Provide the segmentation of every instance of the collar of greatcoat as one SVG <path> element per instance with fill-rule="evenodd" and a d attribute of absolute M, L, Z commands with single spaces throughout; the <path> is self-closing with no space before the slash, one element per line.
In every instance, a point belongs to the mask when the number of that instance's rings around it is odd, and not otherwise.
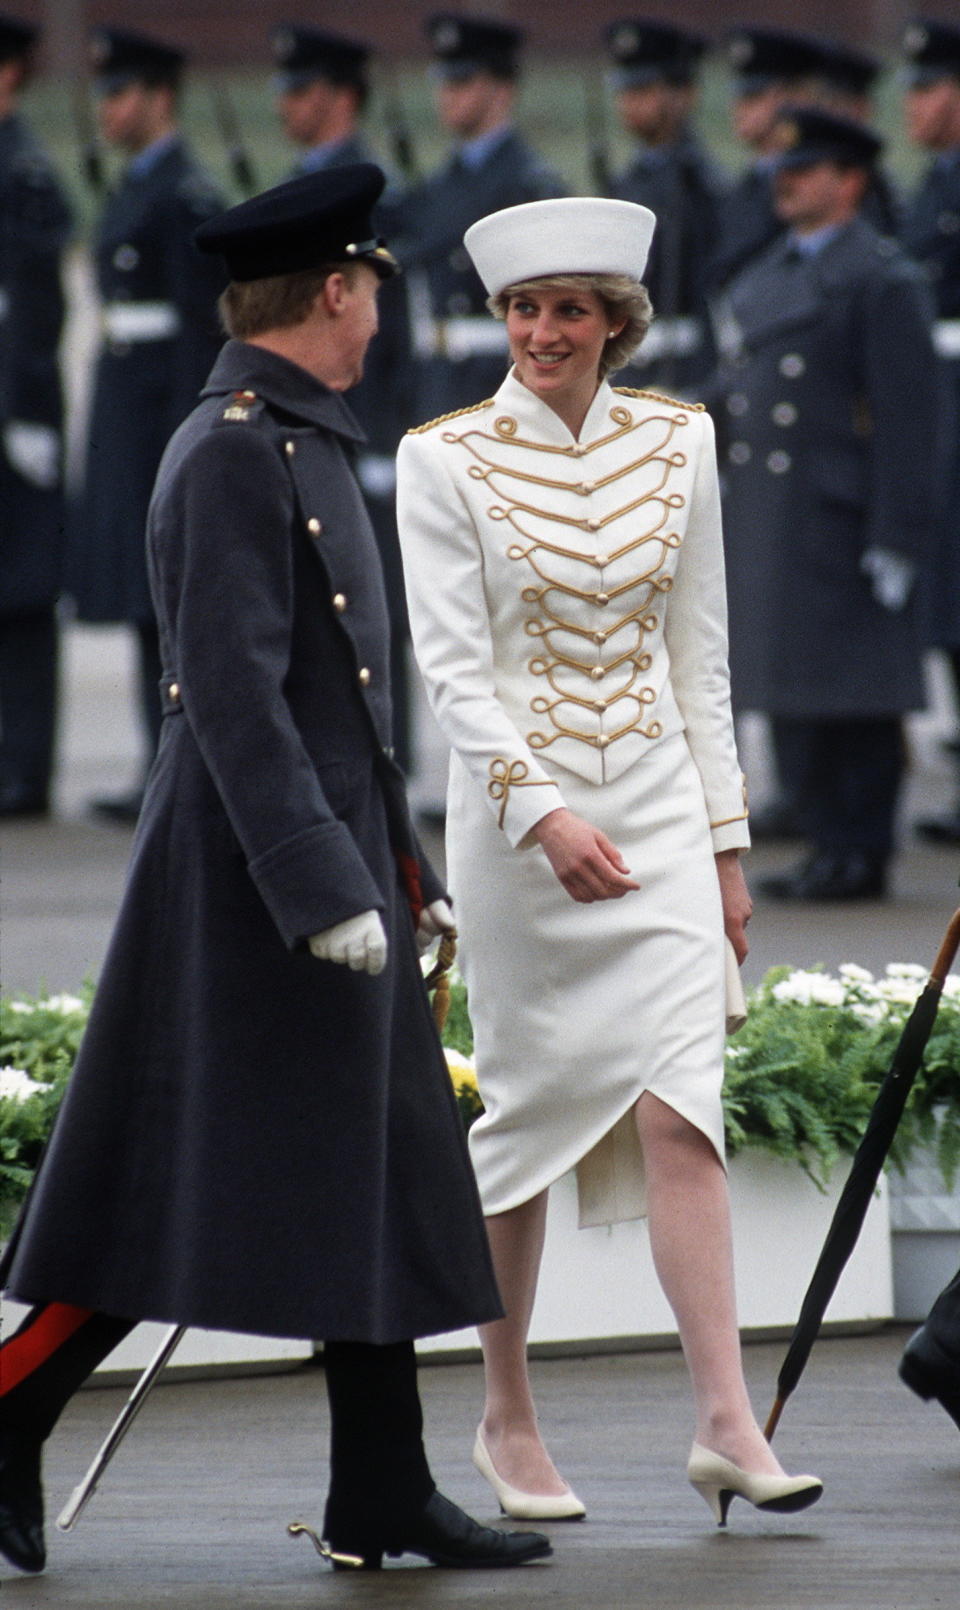
<path fill-rule="evenodd" d="M 354 443 L 364 444 L 366 436 L 341 394 L 331 390 L 301 367 L 278 354 L 244 341 L 231 339 L 222 348 L 201 395 L 205 397 L 231 394 L 237 391 L 250 391 L 267 403 L 302 421 L 318 426 Z"/>
<path fill-rule="evenodd" d="M 588 442 L 610 430 L 609 412 L 611 408 L 617 406 L 618 400 L 607 381 L 601 383 L 584 420 L 579 437 L 575 438 L 567 426 L 552 408 L 518 380 L 512 369 L 494 396 L 494 401 L 498 410 L 505 410 L 516 420 L 523 433 L 547 445 L 569 446 L 577 441 Z"/>

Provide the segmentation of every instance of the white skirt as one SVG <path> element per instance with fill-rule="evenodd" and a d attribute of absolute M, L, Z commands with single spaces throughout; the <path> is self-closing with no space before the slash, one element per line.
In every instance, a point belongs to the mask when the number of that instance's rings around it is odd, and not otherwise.
<path fill-rule="evenodd" d="M 540 848 L 511 849 L 479 788 L 455 753 L 451 759 L 447 836 L 448 869 L 474 1032 L 478 1082 L 486 1112 L 471 1128 L 470 1147 L 485 1213 L 497 1214 L 527 1201 L 576 1165 L 582 1226 L 637 1218 L 646 1213 L 642 1158 L 632 1110 L 647 1089 L 701 1130 L 724 1161 L 721 1095 L 725 1023 L 722 907 L 702 786 L 683 733 L 656 743 L 638 764 L 611 784 L 596 786 L 560 769 L 555 772 L 568 807 L 608 834 L 641 887 L 622 898 L 581 905 L 567 895 Z"/>

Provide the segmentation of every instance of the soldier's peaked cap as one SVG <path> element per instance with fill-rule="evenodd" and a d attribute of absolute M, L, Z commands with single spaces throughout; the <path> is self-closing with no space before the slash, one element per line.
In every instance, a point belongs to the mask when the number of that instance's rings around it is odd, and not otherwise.
<path fill-rule="evenodd" d="M 824 161 L 869 169 L 883 150 L 883 140 L 859 121 L 815 107 L 783 108 L 778 115 L 774 127 L 774 134 L 779 151 L 778 165 L 786 167 L 808 166 Z"/>
<path fill-rule="evenodd" d="M 140 81 L 153 85 L 178 84 L 186 60 L 185 53 L 176 47 L 139 32 L 107 26 L 93 28 L 90 35 L 89 58 L 99 88 L 109 90 L 132 81 Z"/>
<path fill-rule="evenodd" d="M 909 24 L 903 34 L 902 47 L 909 64 L 908 71 L 911 81 L 916 84 L 933 81 L 943 76 L 960 76 L 960 25 L 919 17 Z"/>
<path fill-rule="evenodd" d="M 232 280 L 245 281 L 285 275 L 340 262 L 365 261 L 384 278 L 398 271 L 396 260 L 375 233 L 370 214 L 385 187 L 385 176 L 377 165 L 363 163 L 301 175 L 260 194 L 201 224 L 193 238 L 201 251 L 222 255 Z"/>
<path fill-rule="evenodd" d="M 725 51 L 729 65 L 741 82 L 740 87 L 746 92 L 779 82 L 794 82 L 816 74 L 822 69 L 823 56 L 820 44 L 813 36 L 800 32 L 769 27 L 743 27 L 732 30 L 725 39 Z"/>
<path fill-rule="evenodd" d="M 691 79 L 708 44 L 703 36 L 668 23 L 643 17 L 621 19 L 610 24 L 604 31 L 606 46 L 615 67 L 615 81 L 618 88 L 627 88 L 665 79 L 681 82 Z"/>
<path fill-rule="evenodd" d="M 494 18 L 442 11 L 429 17 L 424 26 L 431 45 L 434 58 L 433 71 L 442 78 L 457 79 L 483 71 L 507 79 L 516 78 L 518 71 L 518 53 L 526 37 L 524 30 Z"/>
<path fill-rule="evenodd" d="M 15 60 L 26 57 L 38 36 L 39 29 L 32 24 L 8 14 L 0 13 L 0 62 Z"/>
<path fill-rule="evenodd" d="M 294 88 L 317 78 L 323 78 L 334 84 L 365 88 L 365 68 L 372 49 L 366 42 L 324 29 L 301 24 L 283 23 L 270 31 L 270 48 L 283 88 Z"/>

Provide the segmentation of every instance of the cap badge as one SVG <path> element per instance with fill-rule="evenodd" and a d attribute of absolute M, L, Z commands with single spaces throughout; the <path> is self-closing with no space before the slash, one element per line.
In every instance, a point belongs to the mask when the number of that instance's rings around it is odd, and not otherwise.
<path fill-rule="evenodd" d="M 436 26 L 433 37 L 435 47 L 439 52 L 455 52 L 461 43 L 461 29 L 455 21 L 447 20 Z"/>
<path fill-rule="evenodd" d="M 640 44 L 640 34 L 638 29 L 631 25 L 626 25 L 619 28 L 614 35 L 612 41 L 613 54 L 620 59 L 625 59 L 631 56 L 638 48 Z"/>

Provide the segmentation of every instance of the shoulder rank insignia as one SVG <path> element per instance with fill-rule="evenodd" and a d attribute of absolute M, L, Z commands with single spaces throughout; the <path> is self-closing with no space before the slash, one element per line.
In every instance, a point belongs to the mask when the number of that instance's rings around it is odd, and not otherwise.
<path fill-rule="evenodd" d="M 409 429 L 406 434 L 419 434 L 427 432 L 437 426 L 458 418 L 480 411 L 491 406 L 495 399 L 489 398 L 469 406 L 448 413 Z"/>
<path fill-rule="evenodd" d="M 705 404 L 698 402 L 692 402 L 678 399 L 650 390 L 617 386 L 612 388 L 616 394 L 649 400 L 670 406 L 701 412 L 705 410 Z"/>
<path fill-rule="evenodd" d="M 239 421 L 247 421 L 250 416 L 250 405 L 257 400 L 256 393 L 249 390 L 242 390 L 234 393 L 232 402 L 225 409 L 222 417 L 226 420 Z"/>

